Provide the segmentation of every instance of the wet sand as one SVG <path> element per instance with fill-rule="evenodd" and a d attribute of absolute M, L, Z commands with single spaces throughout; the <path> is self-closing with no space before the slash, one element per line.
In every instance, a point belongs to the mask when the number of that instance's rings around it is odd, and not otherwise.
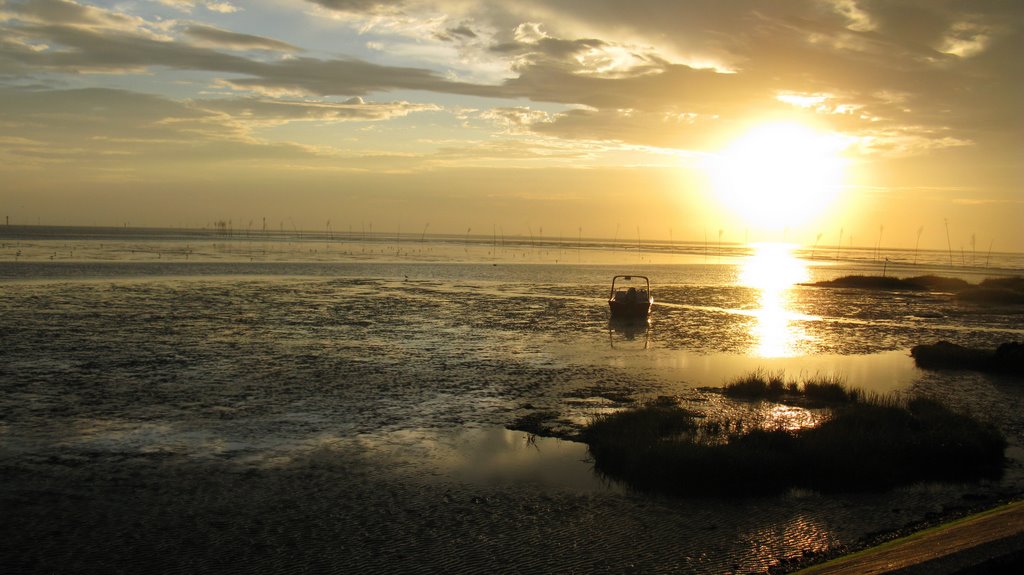
<path fill-rule="evenodd" d="M 915 298 L 911 317 L 906 303 L 871 294 L 834 295 L 795 287 L 794 312 L 778 326 L 820 370 L 834 363 L 879 390 L 918 390 L 994 420 L 1009 436 L 1011 465 L 1003 481 L 968 485 L 917 485 L 881 494 L 829 495 L 802 492 L 774 498 L 673 499 L 634 493 L 592 475 L 584 446 L 504 430 L 522 418 L 552 412 L 563 436 L 594 414 L 667 393 L 708 412 L 729 407 L 700 386 L 721 385 L 724 372 L 753 366 L 748 359 L 770 335 L 771 316 L 758 313 L 758 290 L 735 286 L 730 269 L 664 268 L 663 303 L 650 330 L 636 335 L 609 330 L 603 301 L 605 268 L 385 267 L 342 269 L 332 276 L 251 275 L 223 265 L 202 276 L 129 274 L 107 277 L 111 270 L 101 265 L 67 270 L 65 276 L 12 281 L 3 285 L 0 380 L 0 561 L 5 573 L 341 572 L 346 573 L 738 573 L 786 570 L 1021 494 L 1024 483 L 1024 393 L 1018 384 L 975 374 L 925 374 L 915 371 L 905 350 L 915 342 L 963 332 L 965 343 L 989 344 L 1017 329 L 1019 316 L 971 314 L 934 295 Z M 686 282 L 697 273 L 719 275 L 696 286 Z M 772 369 L 801 364 L 793 358 L 771 362 Z M 825 357 L 843 350 L 857 352 L 840 360 Z"/>
<path fill-rule="evenodd" d="M 0 535 L 0 557 L 7 573 L 193 573 L 197 572 L 452 573 L 744 573 L 797 565 L 856 547 L 871 528 L 938 518 L 995 501 L 993 495 L 970 489 L 956 490 L 917 487 L 891 494 L 824 498 L 807 492 L 776 498 L 723 500 L 669 499 L 620 491 L 587 491 L 512 485 L 476 485 L 439 477 L 423 477 L 354 451 L 324 449 L 281 466 L 240 466 L 233 462 L 197 461 L 178 456 L 71 452 L 45 458 L 2 462 L 2 501 L 6 516 Z"/>

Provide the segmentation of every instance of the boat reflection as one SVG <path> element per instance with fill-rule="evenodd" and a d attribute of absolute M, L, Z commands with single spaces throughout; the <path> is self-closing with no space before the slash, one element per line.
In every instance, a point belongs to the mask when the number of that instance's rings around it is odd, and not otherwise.
<path fill-rule="evenodd" d="M 648 349 L 650 342 L 650 321 L 646 318 L 614 318 L 609 321 L 608 327 L 610 347 L 614 349 Z"/>
<path fill-rule="evenodd" d="M 751 314 L 755 319 L 749 331 L 755 342 L 754 354 L 763 358 L 793 357 L 799 355 L 801 343 L 809 339 L 800 315 L 793 310 L 794 286 L 809 279 L 809 272 L 806 264 L 794 255 L 795 245 L 776 243 L 753 244 L 754 252 L 741 265 L 739 280 L 742 285 L 758 290 L 757 307 Z"/>

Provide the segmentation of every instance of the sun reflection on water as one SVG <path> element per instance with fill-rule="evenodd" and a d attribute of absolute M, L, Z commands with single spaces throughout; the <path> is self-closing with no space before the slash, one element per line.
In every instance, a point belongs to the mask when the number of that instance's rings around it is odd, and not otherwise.
<path fill-rule="evenodd" d="M 778 243 L 760 243 L 752 245 L 754 253 L 742 262 L 739 277 L 741 284 L 758 290 L 757 308 L 752 314 L 756 320 L 751 329 L 751 334 L 756 341 L 755 354 L 765 358 L 788 357 L 799 355 L 800 343 L 810 338 L 803 326 L 800 315 L 792 310 L 794 285 L 810 279 L 807 265 L 794 255 L 794 245 Z"/>
<path fill-rule="evenodd" d="M 798 559 L 808 555 L 825 552 L 839 544 L 837 534 L 824 522 L 809 515 L 798 513 L 792 518 L 740 534 L 739 539 L 749 545 L 747 554 L 739 559 L 737 572 L 764 572 L 776 564 L 780 556 L 789 559 Z"/>

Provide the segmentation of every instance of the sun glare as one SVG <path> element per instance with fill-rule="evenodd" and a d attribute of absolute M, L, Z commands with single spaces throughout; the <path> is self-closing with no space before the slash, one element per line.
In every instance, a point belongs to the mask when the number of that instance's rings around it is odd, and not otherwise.
<path fill-rule="evenodd" d="M 750 130 L 712 158 L 710 174 L 714 192 L 721 203 L 748 226 L 769 230 L 805 224 L 823 212 L 837 196 L 843 180 L 844 165 L 841 157 L 842 141 L 837 135 L 823 133 L 797 123 L 762 124 Z"/>
<path fill-rule="evenodd" d="M 809 279 L 809 272 L 806 264 L 796 257 L 793 252 L 795 246 L 789 244 L 763 243 L 753 245 L 754 253 L 744 261 L 740 271 L 740 283 L 758 290 L 758 308 L 751 313 L 755 320 L 749 331 L 756 342 L 755 354 L 761 357 L 769 358 L 780 357 L 791 357 L 799 354 L 800 346 L 809 338 L 803 328 L 802 317 L 792 310 L 792 287 Z"/>

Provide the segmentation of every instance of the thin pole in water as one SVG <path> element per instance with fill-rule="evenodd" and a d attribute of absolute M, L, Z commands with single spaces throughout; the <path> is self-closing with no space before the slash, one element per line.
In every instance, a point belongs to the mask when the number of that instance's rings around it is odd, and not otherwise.
<path fill-rule="evenodd" d="M 915 246 L 914 259 L 914 265 L 916 265 L 918 253 L 919 244 L 921 236 L 923 232 L 924 226 L 920 226 L 917 233 L 917 238 Z"/>
<path fill-rule="evenodd" d="M 949 257 L 949 263 L 952 268 L 953 264 L 953 259 L 949 232 L 948 219 L 944 219 L 945 228 L 947 237 L 947 242 Z"/>

